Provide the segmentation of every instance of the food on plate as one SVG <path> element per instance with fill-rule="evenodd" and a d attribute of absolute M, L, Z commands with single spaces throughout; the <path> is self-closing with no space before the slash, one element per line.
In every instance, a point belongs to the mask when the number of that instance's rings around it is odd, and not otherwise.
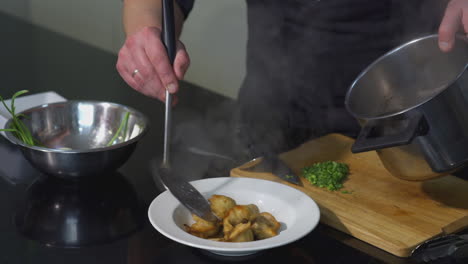
<path fill-rule="evenodd" d="M 322 162 L 316 163 L 311 166 L 304 167 L 302 176 L 307 179 L 310 183 L 319 187 L 326 188 L 329 190 L 333 191 L 341 189 L 343 186 L 343 182 L 346 178 L 349 172 L 349 168 L 347 164 L 333 161 L 326 161 Z"/>
<path fill-rule="evenodd" d="M 257 216 L 255 223 L 252 226 L 252 230 L 255 236 L 259 239 L 265 239 L 271 237 L 276 236 L 280 227 L 280 225 L 276 220 L 271 214 L 267 212 L 264 212 Z"/>
<path fill-rule="evenodd" d="M 235 226 L 232 230 L 231 232 L 227 233 L 224 234 L 224 241 L 229 242 L 244 242 L 253 241 L 254 239 L 254 235 L 251 229 L 251 222 L 247 222 L 245 223 L 240 223 Z"/>
<path fill-rule="evenodd" d="M 237 205 L 232 208 L 227 212 L 226 216 L 223 220 L 223 231 L 225 235 L 227 235 L 232 232 L 234 228 L 238 225 L 242 223 L 249 222 L 253 221 L 259 213 L 258 207 L 252 204 L 248 205 Z"/>
<path fill-rule="evenodd" d="M 208 238 L 215 237 L 219 232 L 220 228 L 221 230 L 221 226 L 219 222 L 210 222 L 203 219 L 193 214 L 192 216 L 195 222 L 195 223 L 190 226 L 186 226 L 186 231 L 191 234 L 202 238 Z"/>
<path fill-rule="evenodd" d="M 214 195 L 207 200 L 209 200 L 212 212 L 220 219 L 226 218 L 225 217 L 229 210 L 235 206 L 236 206 L 236 202 L 231 198 L 226 196 L 220 195 Z"/>
<path fill-rule="evenodd" d="M 281 225 L 272 214 L 265 212 L 260 212 L 259 208 L 254 204 L 242 205 L 238 205 L 232 198 L 222 195 L 212 195 L 209 199 L 211 210 L 217 216 L 219 220 L 215 222 L 210 222 L 202 219 L 196 215 L 192 215 L 194 222 L 192 225 L 184 225 L 187 232 L 198 237 L 205 238 L 215 241 L 226 242 L 245 242 L 269 238 L 277 235 Z"/>

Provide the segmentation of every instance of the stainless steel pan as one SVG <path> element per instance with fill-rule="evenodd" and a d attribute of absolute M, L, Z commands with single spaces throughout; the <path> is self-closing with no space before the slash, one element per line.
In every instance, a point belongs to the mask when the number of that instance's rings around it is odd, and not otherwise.
<path fill-rule="evenodd" d="M 468 162 L 468 75 L 467 71 L 468 59 L 468 45 L 465 37 L 457 36 L 454 50 L 448 53 L 441 52 L 438 47 L 438 35 L 430 35 L 409 42 L 387 53 L 373 63 L 358 76 L 348 91 L 345 101 L 346 108 L 362 125 L 361 132 L 352 148 L 353 152 L 376 150 L 385 167 L 395 176 L 409 180 L 423 180 L 443 175 L 462 167 Z"/>

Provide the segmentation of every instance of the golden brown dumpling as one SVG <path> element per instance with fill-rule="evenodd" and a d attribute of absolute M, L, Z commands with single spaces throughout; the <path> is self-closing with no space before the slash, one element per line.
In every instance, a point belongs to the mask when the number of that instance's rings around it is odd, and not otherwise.
<path fill-rule="evenodd" d="M 252 225 L 252 230 L 256 239 L 259 240 L 269 238 L 277 235 L 280 227 L 280 223 L 274 218 L 274 216 L 267 212 L 263 212 L 256 217 L 253 224 Z"/>
<path fill-rule="evenodd" d="M 195 223 L 190 226 L 185 225 L 186 231 L 189 233 L 198 237 L 205 238 L 212 237 L 218 234 L 220 230 L 221 226 L 219 222 L 209 222 L 193 214 L 192 216 L 195 222 Z"/>
<path fill-rule="evenodd" d="M 235 206 L 236 206 L 236 202 L 231 198 L 223 195 L 213 195 L 207 200 L 209 200 L 211 209 L 214 214 L 220 219 L 224 219 L 229 210 Z"/>
<path fill-rule="evenodd" d="M 259 210 L 257 206 L 253 204 L 248 204 L 250 205 L 237 205 L 232 208 L 228 212 L 225 218 L 224 217 L 224 222 L 228 221 L 230 224 L 235 225 L 245 222 L 253 220 L 259 213 Z"/>
<path fill-rule="evenodd" d="M 252 204 L 248 204 L 250 205 L 247 205 L 247 208 L 250 210 L 251 214 L 251 219 L 253 219 L 260 213 L 259 209 L 256 205 Z"/>
<path fill-rule="evenodd" d="M 184 225 L 187 232 L 198 237 L 220 242 L 245 242 L 264 239 L 278 235 L 280 224 L 271 214 L 266 212 L 260 213 L 258 208 L 255 204 L 243 205 L 237 205 L 235 201 L 231 198 L 223 195 L 212 195 L 209 199 L 211 211 L 221 220 L 214 222 L 209 222 L 195 215 L 192 215 L 195 223 L 190 226 Z"/>
<path fill-rule="evenodd" d="M 227 236 L 231 232 L 236 225 L 254 220 L 256 216 L 259 212 L 258 206 L 251 204 L 247 205 L 237 205 L 232 208 L 228 212 L 226 216 L 223 220 L 223 231 Z"/>
<path fill-rule="evenodd" d="M 225 235 L 225 241 L 230 242 L 244 242 L 253 241 L 254 239 L 254 235 L 251 229 L 251 224 L 252 223 L 249 222 L 245 223 L 241 223 L 236 225 L 233 229 L 228 235 Z"/>

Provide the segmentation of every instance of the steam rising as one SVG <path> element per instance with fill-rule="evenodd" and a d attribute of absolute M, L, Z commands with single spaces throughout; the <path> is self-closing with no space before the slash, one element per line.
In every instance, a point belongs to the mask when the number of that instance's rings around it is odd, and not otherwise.
<path fill-rule="evenodd" d="M 192 179 L 200 178 L 212 168 L 218 166 L 216 173 L 226 173 L 228 168 L 255 157 L 287 151 L 310 139 L 334 132 L 355 136 L 359 129 L 357 122 L 344 108 L 344 97 L 351 84 L 361 71 L 376 59 L 395 47 L 411 39 L 436 32 L 447 1 L 435 0 L 388 0 L 378 1 L 370 0 L 336 1 L 332 0 L 312 1 L 307 0 L 275 1 L 249 0 L 248 5 L 248 26 L 247 73 L 236 104 L 227 103 L 211 107 L 204 116 L 200 116 L 191 121 L 180 122 L 176 129 L 175 141 L 177 150 L 172 160 L 184 161 L 186 173 Z M 193 160 L 190 155 L 198 155 L 202 162 Z M 220 156 L 234 158 L 233 162 Z M 217 153 L 207 157 L 207 152 Z"/>

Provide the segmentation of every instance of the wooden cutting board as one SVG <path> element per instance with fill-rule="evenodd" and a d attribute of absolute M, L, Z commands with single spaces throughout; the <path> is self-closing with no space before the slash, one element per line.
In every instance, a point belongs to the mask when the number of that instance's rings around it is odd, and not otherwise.
<path fill-rule="evenodd" d="M 392 176 L 384 167 L 375 151 L 356 154 L 352 154 L 350 150 L 353 139 L 337 134 L 330 134 L 321 138 L 310 141 L 291 151 L 280 156 L 297 174 L 301 176 L 301 169 L 316 162 L 331 160 L 347 163 L 350 169 L 350 174 L 342 190 L 346 190 L 351 193 L 334 192 L 313 186 L 302 177 L 303 187 L 288 183 L 269 173 L 260 173 L 243 170 L 257 164 L 261 159 L 250 162 L 231 170 L 231 176 L 265 179 L 286 184 L 302 191 L 314 199 L 321 209 L 321 222 L 400 257 L 407 257 L 416 246 L 427 240 L 436 236 L 456 232 L 468 226 L 468 182 L 451 175 L 436 179 L 420 182 L 405 181 Z"/>

